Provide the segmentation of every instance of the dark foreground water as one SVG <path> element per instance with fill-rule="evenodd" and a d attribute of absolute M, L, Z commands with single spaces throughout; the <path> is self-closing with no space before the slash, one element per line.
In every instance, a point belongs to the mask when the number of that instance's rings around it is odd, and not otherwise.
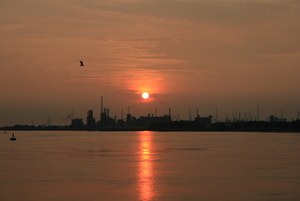
<path fill-rule="evenodd" d="M 17 200 L 26 201 L 56 200 L 67 201 L 98 200 L 113 201 L 133 201 L 137 200 L 146 201 L 154 200 L 169 201 L 208 201 L 212 200 L 221 201 L 255 201 L 300 200 L 300 133 L 244 133 L 222 132 L 218 133 L 210 132 L 123 132 L 39 131 L 27 132 L 15 131 L 16 141 L 10 141 L 11 133 L 0 134 L 0 201 L 7 201 Z"/>

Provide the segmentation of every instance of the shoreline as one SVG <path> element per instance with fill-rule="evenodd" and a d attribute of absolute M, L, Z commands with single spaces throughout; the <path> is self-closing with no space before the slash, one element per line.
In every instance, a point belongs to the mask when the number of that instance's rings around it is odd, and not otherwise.
<path fill-rule="evenodd" d="M 117 132 L 138 131 L 143 131 L 164 132 L 253 132 L 253 133 L 258 132 L 262 132 L 283 133 L 300 133 L 300 130 L 286 129 L 242 129 L 238 130 L 228 129 L 204 129 L 206 130 L 200 129 L 145 129 L 137 128 L 117 129 L 113 128 L 97 129 L 12 129 L 6 129 L 0 128 L 1 131 L 80 131 L 101 132 Z M 7 133 L 2 133 L 5 134 Z"/>
<path fill-rule="evenodd" d="M 5 131 L 64 131 L 148 131 L 171 132 L 289 132 L 300 133 L 300 119 L 292 122 L 267 122 L 263 121 L 253 122 L 234 122 L 230 124 L 227 122 L 219 122 L 211 124 L 212 125 L 197 124 L 197 122 L 183 121 L 162 122 L 158 123 L 153 123 L 147 126 L 98 126 L 96 125 L 91 127 L 85 126 L 75 127 L 71 125 L 61 126 L 53 125 L 44 127 L 40 126 L 28 125 L 19 125 L 0 127 L 0 130 Z"/>

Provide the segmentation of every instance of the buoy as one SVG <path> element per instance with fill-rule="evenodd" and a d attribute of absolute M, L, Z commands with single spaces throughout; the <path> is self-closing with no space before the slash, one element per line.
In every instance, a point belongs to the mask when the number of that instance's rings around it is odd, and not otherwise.
<path fill-rule="evenodd" d="M 11 141 L 15 141 L 17 139 L 14 137 L 14 133 L 13 133 L 11 138 L 10 139 Z"/>

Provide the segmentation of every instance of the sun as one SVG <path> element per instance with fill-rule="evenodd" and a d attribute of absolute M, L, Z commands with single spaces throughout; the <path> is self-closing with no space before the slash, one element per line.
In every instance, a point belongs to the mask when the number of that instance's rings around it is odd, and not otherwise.
<path fill-rule="evenodd" d="M 142 94 L 142 98 L 144 99 L 148 99 L 149 97 L 149 93 L 145 92 L 143 93 Z"/>

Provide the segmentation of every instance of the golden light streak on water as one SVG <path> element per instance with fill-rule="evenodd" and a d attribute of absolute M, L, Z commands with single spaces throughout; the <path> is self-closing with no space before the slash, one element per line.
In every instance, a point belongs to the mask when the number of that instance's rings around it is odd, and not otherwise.
<path fill-rule="evenodd" d="M 151 161 L 151 145 L 152 147 L 151 140 L 151 132 L 144 131 L 139 133 L 140 135 L 140 154 L 139 175 L 139 186 L 140 200 L 144 201 L 148 201 L 151 200 L 154 194 L 153 189 L 153 165 Z"/>

